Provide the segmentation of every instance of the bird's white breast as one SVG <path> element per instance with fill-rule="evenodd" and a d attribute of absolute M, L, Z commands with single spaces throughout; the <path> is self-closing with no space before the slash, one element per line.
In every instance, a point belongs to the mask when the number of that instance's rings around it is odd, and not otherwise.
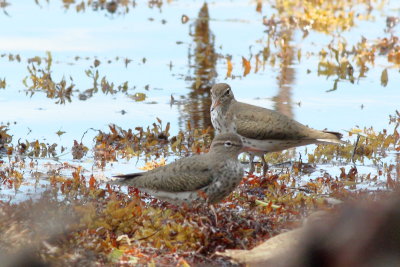
<path fill-rule="evenodd" d="M 192 204 L 192 202 L 197 200 L 201 200 L 197 192 L 197 191 L 174 192 L 170 192 L 159 190 L 154 190 L 150 189 L 140 188 L 140 190 L 147 193 L 148 194 L 153 196 L 158 199 L 166 201 L 173 204 L 181 204 L 183 203 Z"/>
<path fill-rule="evenodd" d="M 222 113 L 221 107 L 218 107 L 211 111 L 211 118 L 212 124 L 216 132 L 216 134 L 225 133 L 236 133 L 236 128 L 235 128 L 233 123 L 228 123 L 225 117 L 225 114 Z"/>

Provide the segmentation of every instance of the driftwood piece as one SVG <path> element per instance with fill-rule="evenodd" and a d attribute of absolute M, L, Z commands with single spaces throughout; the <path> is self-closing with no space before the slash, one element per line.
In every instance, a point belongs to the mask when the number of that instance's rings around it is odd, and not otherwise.
<path fill-rule="evenodd" d="M 232 259 L 236 262 L 250 266 L 257 266 L 261 264 L 268 264 L 268 262 L 272 262 L 277 257 L 285 257 L 285 255 L 291 254 L 293 249 L 297 247 L 299 243 L 301 235 L 304 230 L 302 226 L 301 228 L 293 230 L 280 234 L 269 239 L 260 245 L 250 250 L 225 250 L 227 251 L 216 253 L 219 255 L 228 257 Z"/>

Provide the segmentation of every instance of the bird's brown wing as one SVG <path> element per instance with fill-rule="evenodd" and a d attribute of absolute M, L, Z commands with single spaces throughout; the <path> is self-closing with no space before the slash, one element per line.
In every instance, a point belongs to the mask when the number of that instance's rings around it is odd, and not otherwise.
<path fill-rule="evenodd" d="M 155 190 L 160 190 L 170 192 L 175 192 L 194 191 L 203 188 L 212 182 L 214 175 L 213 171 L 211 170 L 208 158 L 203 155 L 199 155 L 188 158 L 183 158 L 165 166 L 163 166 L 147 172 L 116 176 L 124 179 L 117 183 L 133 186 L 139 188 L 145 188 Z"/>
<path fill-rule="evenodd" d="M 313 130 L 278 112 L 260 107 L 238 102 L 231 104 L 230 111 L 235 112 L 236 120 L 237 133 L 245 137 L 260 140 L 268 140 L 272 139 L 287 140 L 292 140 L 306 138 L 307 136 L 306 131 Z"/>

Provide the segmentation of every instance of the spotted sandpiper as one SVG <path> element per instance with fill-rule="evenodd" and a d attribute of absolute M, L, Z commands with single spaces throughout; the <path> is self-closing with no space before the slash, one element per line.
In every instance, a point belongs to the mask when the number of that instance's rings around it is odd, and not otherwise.
<path fill-rule="evenodd" d="M 336 132 L 322 131 L 316 130 L 308 127 L 278 112 L 268 109 L 236 101 L 229 85 L 225 83 L 217 83 L 211 89 L 212 102 L 211 109 L 211 120 L 217 134 L 228 132 L 234 132 L 241 136 L 244 146 L 249 147 L 252 152 L 250 157 L 251 165 L 250 172 L 254 171 L 253 159 L 255 155 L 261 156 L 264 175 L 268 167 L 263 156 L 265 153 L 279 151 L 293 147 L 301 146 L 311 144 L 339 144 L 342 134 Z"/>
<path fill-rule="evenodd" d="M 212 204 L 220 201 L 230 194 L 241 181 L 244 174 L 241 164 L 236 157 L 242 152 L 243 145 L 240 137 L 233 133 L 225 133 L 216 136 L 213 141 L 209 152 L 208 153 L 180 159 L 170 164 L 152 170 L 147 172 L 113 176 L 122 179 L 113 182 L 113 183 L 132 186 L 157 198 L 176 204 L 186 203 L 190 205 L 196 202 L 206 202 Z"/>

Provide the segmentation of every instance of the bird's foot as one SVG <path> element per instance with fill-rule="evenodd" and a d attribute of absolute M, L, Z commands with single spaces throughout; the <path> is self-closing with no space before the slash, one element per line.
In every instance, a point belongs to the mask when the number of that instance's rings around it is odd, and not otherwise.
<path fill-rule="evenodd" d="M 219 225 L 218 224 L 218 219 L 216 211 L 213 204 L 209 204 L 211 205 L 209 206 L 211 211 L 212 211 L 213 214 L 215 219 L 215 226 Z"/>
<path fill-rule="evenodd" d="M 262 160 L 262 176 L 265 177 L 266 177 L 269 167 L 268 163 L 265 161 L 264 154 L 261 158 Z"/>
<path fill-rule="evenodd" d="M 249 173 L 252 174 L 254 173 L 255 169 L 254 155 L 250 154 L 249 162 L 250 166 Z"/>
<path fill-rule="evenodd" d="M 249 174 L 253 174 L 255 170 L 255 164 L 256 163 L 252 162 L 250 164 Z"/>

